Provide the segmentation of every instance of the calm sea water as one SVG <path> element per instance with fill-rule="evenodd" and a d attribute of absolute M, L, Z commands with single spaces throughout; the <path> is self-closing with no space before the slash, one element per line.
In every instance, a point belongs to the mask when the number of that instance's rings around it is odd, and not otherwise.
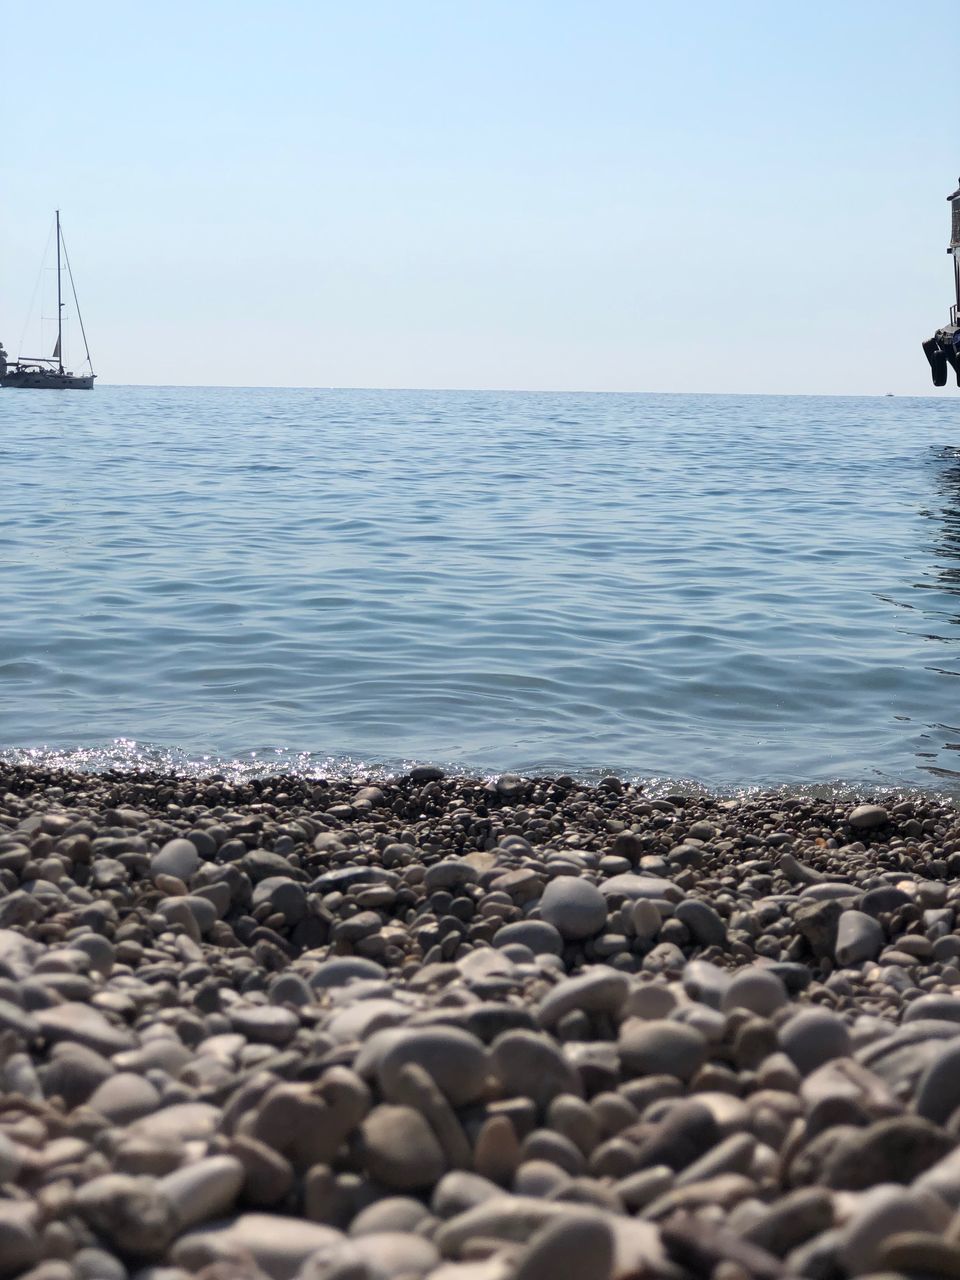
<path fill-rule="evenodd" d="M 423 760 L 474 770 L 613 772 L 709 785 L 844 783 L 960 789 L 960 400 L 140 388 L 100 387 L 90 395 L 0 391 L 0 745 L 9 754 L 100 767 L 141 762 L 179 767 L 363 771 Z"/>

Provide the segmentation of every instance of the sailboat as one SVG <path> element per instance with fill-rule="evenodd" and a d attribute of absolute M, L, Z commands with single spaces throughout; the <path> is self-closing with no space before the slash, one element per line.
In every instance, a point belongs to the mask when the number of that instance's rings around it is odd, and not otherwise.
<path fill-rule="evenodd" d="M 10 388 L 61 389 L 92 389 L 95 378 L 66 247 L 61 228 L 59 209 L 56 213 L 57 282 L 57 341 L 50 357 L 20 357 L 9 365 L 7 355 L 0 343 L 0 387 Z M 87 373 L 75 374 L 63 367 L 63 309 L 65 305 L 62 296 L 62 260 L 66 262 L 66 266 L 86 354 Z"/>

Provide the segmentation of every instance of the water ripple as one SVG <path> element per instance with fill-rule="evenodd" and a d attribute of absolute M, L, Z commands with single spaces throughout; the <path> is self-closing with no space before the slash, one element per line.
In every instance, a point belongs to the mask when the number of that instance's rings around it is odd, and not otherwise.
<path fill-rule="evenodd" d="M 5 518 L 0 533 L 0 744 L 8 754 L 94 767 L 170 767 L 189 772 L 291 768 L 308 773 L 390 770 L 423 758 L 465 770 L 540 769 L 692 780 L 717 788 L 760 783 L 958 786 L 958 730 L 947 725 L 960 667 L 960 436 L 955 405 L 945 400 L 102 388 L 89 397 L 46 398 L 9 390 L 0 395 Z"/>

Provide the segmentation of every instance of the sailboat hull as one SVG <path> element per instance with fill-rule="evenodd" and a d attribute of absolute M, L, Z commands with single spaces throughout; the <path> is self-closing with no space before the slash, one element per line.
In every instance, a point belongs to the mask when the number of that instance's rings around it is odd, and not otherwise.
<path fill-rule="evenodd" d="M 52 389 L 93 389 L 95 375 L 76 375 L 43 370 L 23 370 L 11 369 L 0 378 L 0 387 L 9 388 Z"/>

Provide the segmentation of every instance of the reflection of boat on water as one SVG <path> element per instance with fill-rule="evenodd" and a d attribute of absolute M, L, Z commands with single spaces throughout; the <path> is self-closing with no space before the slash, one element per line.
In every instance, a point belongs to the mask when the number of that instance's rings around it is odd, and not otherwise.
<path fill-rule="evenodd" d="M 57 340 L 51 357 L 18 357 L 13 364 L 8 364 L 7 356 L 0 343 L 0 387 L 30 389 L 92 389 L 95 379 L 69 261 L 57 211 L 56 216 L 57 283 Z M 61 257 L 65 261 L 86 354 L 87 373 L 75 374 L 63 367 L 63 323 L 62 268 Z"/>
<path fill-rule="evenodd" d="M 935 334 L 921 345 L 930 365 L 934 385 L 940 387 L 946 384 L 948 373 L 948 366 L 953 368 L 960 386 L 960 326 L 957 321 L 960 308 L 960 188 L 948 197 L 952 207 L 951 241 L 947 251 L 953 257 L 955 285 L 955 303 L 950 310 L 950 323 L 937 330 Z"/>

